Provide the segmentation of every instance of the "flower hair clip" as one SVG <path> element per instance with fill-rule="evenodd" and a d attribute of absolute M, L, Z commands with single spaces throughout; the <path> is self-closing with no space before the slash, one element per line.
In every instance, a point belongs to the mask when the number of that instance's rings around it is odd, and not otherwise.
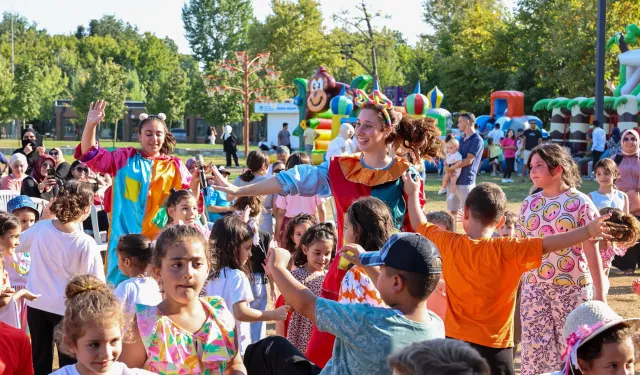
<path fill-rule="evenodd" d="M 565 373 L 568 374 L 572 364 L 577 364 L 577 349 L 584 340 L 588 338 L 597 330 L 606 324 L 610 322 L 610 320 L 603 320 L 591 326 L 585 324 L 581 326 L 567 337 L 565 349 L 561 356 L 561 360 L 566 360 Z"/>
<path fill-rule="evenodd" d="M 166 116 L 164 113 L 159 113 L 156 115 L 152 115 L 145 113 L 141 113 L 138 117 L 140 121 L 144 121 L 151 118 L 151 119 L 156 118 L 162 121 L 165 121 L 167 117 Z"/>
<path fill-rule="evenodd" d="M 359 89 L 355 91 L 356 96 L 355 100 L 357 106 L 362 108 L 367 105 L 373 105 L 379 108 L 384 115 L 385 116 L 385 120 L 388 125 L 391 125 L 391 119 L 388 110 L 393 107 L 393 102 L 378 90 L 374 90 L 370 97 L 362 90 Z"/>

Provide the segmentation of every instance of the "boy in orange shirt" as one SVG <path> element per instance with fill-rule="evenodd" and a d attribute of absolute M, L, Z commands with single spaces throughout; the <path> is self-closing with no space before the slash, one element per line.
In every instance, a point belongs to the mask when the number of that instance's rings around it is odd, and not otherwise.
<path fill-rule="evenodd" d="M 487 360 L 493 374 L 514 374 L 513 359 L 513 320 L 517 289 L 521 275 L 526 271 L 540 267 L 543 255 L 589 240 L 593 237 L 609 237 L 605 232 L 609 231 L 604 221 L 609 216 L 602 216 L 586 226 L 566 233 L 540 238 L 519 239 L 506 237 L 492 238 L 494 231 L 503 225 L 507 202 L 505 194 L 495 183 L 480 183 L 469 193 L 464 206 L 463 225 L 466 235 L 444 231 L 427 221 L 418 200 L 419 183 L 405 173 L 403 177 L 404 190 L 408 197 L 407 208 L 412 226 L 416 231 L 429 239 L 440 249 L 443 265 L 443 276 L 446 281 L 448 302 L 445 323 L 446 336 L 468 342 Z"/>

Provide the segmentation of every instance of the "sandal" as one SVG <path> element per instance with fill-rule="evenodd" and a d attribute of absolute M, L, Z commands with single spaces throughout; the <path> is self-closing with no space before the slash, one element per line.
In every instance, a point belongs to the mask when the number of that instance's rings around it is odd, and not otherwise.
<path fill-rule="evenodd" d="M 634 275 L 635 270 L 627 270 L 623 271 L 623 273 L 625 276 L 630 276 Z"/>

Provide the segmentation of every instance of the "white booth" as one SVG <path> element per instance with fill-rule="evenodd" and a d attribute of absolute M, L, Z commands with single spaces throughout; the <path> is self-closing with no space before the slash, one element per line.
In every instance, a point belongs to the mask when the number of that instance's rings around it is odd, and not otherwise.
<path fill-rule="evenodd" d="M 267 133 L 267 143 L 269 144 L 278 145 L 277 135 L 282 129 L 282 123 L 289 123 L 288 131 L 292 134 L 293 130 L 297 128 L 299 120 L 299 114 L 298 107 L 292 103 L 263 103 L 257 102 L 254 107 L 255 113 L 261 113 L 266 115 Z M 291 144 L 292 148 L 299 149 L 299 137 L 295 137 L 291 134 Z"/>

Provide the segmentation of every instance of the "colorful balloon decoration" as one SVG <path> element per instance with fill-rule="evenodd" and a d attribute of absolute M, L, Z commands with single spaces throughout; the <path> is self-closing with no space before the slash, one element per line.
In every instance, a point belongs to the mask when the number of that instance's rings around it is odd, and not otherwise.
<path fill-rule="evenodd" d="M 428 96 L 430 99 L 431 105 L 435 108 L 441 108 L 442 103 L 444 99 L 444 94 L 439 90 L 437 86 L 435 86 L 430 92 L 429 90 Z"/>
<path fill-rule="evenodd" d="M 424 95 L 420 93 L 420 82 L 418 81 L 415 88 L 414 93 L 408 96 L 405 100 L 404 106 L 408 115 L 413 118 L 421 118 L 425 117 L 430 106 L 429 99 Z"/>

